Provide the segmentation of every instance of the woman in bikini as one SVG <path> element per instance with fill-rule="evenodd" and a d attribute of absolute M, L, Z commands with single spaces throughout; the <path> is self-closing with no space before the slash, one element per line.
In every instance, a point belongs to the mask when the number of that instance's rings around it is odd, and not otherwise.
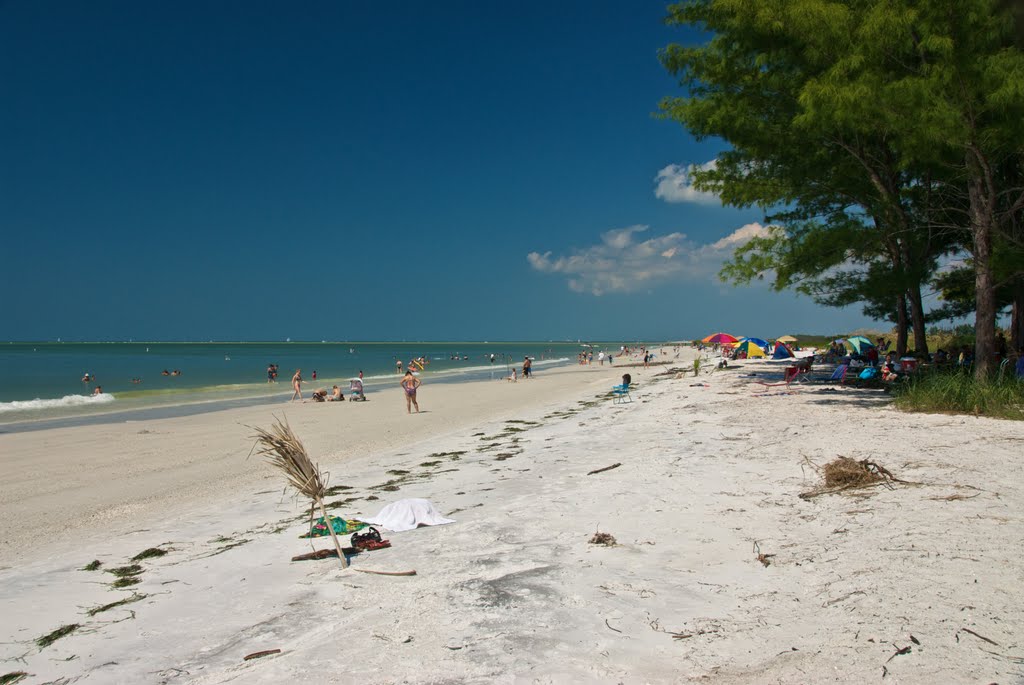
<path fill-rule="evenodd" d="M 292 383 L 294 391 L 293 395 L 291 399 L 293 401 L 297 399 L 301 400 L 301 384 L 302 380 L 301 375 L 301 369 L 297 369 L 292 379 Z"/>
<path fill-rule="evenodd" d="M 416 392 L 421 383 L 420 379 L 416 378 L 413 374 L 411 370 L 407 370 L 401 382 L 401 386 L 404 390 L 407 407 L 407 413 L 411 413 L 411 407 L 414 405 L 418 414 L 420 410 L 417 401 Z"/>

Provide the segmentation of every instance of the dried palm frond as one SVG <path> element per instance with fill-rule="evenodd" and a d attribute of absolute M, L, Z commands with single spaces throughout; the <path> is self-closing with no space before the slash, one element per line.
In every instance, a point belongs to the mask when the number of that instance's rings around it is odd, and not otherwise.
<path fill-rule="evenodd" d="M 301 494 L 315 500 L 323 498 L 325 494 L 325 485 L 318 466 L 312 463 L 304 446 L 285 419 L 283 424 L 280 419 L 276 419 L 270 430 L 255 427 L 257 444 L 256 454 L 266 457 L 270 463 L 285 474 L 289 483 Z"/>
<path fill-rule="evenodd" d="M 275 422 L 270 429 L 254 428 L 256 443 L 253 449 L 255 453 L 266 457 L 270 463 L 284 473 L 290 485 L 301 494 L 310 498 L 313 505 L 318 507 L 333 541 L 340 561 L 343 568 L 347 567 L 347 560 L 332 525 L 324 504 L 325 488 L 325 480 L 317 464 L 313 463 L 300 439 L 292 430 L 287 422 L 275 418 Z"/>

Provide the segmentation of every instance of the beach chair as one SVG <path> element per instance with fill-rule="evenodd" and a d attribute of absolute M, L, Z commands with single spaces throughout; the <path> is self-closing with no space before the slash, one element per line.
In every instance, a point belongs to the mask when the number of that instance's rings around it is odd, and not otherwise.
<path fill-rule="evenodd" d="M 833 372 L 830 378 L 830 382 L 839 382 L 840 384 L 844 384 L 849 368 L 849 364 L 839 364 Z"/>
<path fill-rule="evenodd" d="M 629 391 L 629 384 L 620 384 L 612 387 L 613 404 L 618 404 L 630 402 L 632 401 Z"/>
<path fill-rule="evenodd" d="M 787 366 L 784 370 L 784 376 L 781 382 L 772 383 L 761 381 L 754 381 L 754 384 L 762 386 L 766 388 L 771 387 L 784 387 L 788 388 L 795 382 L 800 383 L 808 377 L 812 367 L 814 359 L 813 357 L 807 357 L 800 360 L 795 365 Z"/>

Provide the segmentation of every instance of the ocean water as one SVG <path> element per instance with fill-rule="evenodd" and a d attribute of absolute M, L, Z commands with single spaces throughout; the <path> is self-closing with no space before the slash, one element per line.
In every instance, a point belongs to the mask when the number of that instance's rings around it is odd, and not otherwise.
<path fill-rule="evenodd" d="M 367 394 L 397 384 L 396 360 L 402 360 L 404 369 L 411 359 L 422 357 L 429 361 L 422 373 L 424 380 L 450 382 L 504 376 L 513 365 L 520 369 L 524 356 L 530 356 L 538 373 L 553 365 L 575 363 L 577 354 L 584 349 L 579 343 L 521 342 L 394 343 L 390 342 L 331 343 L 16 343 L 0 344 L 0 424 L 80 417 L 193 405 L 192 411 L 213 410 L 229 404 L 287 401 L 292 395 L 290 381 L 297 368 L 302 370 L 304 397 L 314 389 L 338 384 L 347 395 L 350 380 L 362 371 Z M 267 383 L 267 368 L 272 362 L 280 367 L 277 383 Z M 619 343 L 607 343 L 592 348 L 618 352 Z M 180 375 L 162 375 L 163 371 L 181 371 Z M 101 386 L 104 394 L 92 395 L 97 385 Z M 83 382 L 86 373 L 95 380 Z"/>

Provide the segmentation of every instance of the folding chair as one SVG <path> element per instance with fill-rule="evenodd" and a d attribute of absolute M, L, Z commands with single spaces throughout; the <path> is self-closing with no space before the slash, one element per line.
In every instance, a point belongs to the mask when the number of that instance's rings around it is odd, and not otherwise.
<path fill-rule="evenodd" d="M 629 390 L 629 386 L 626 384 L 612 386 L 613 404 L 632 402 Z"/>

